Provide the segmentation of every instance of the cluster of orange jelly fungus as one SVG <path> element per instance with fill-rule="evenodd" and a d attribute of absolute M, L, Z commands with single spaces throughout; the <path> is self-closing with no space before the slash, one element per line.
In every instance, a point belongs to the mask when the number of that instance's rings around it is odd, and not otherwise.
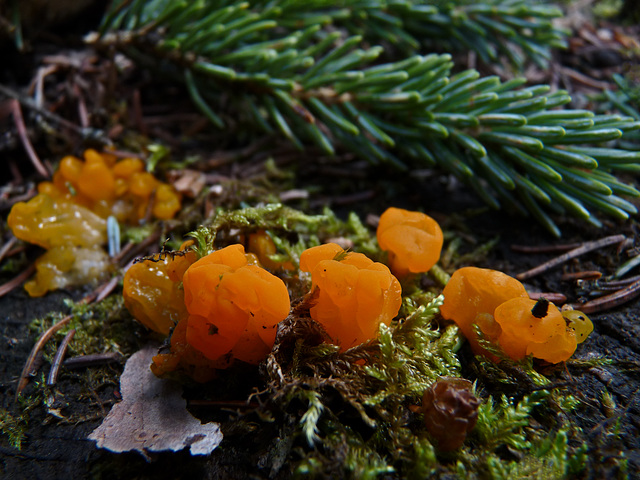
<path fill-rule="evenodd" d="M 169 219 L 180 209 L 180 198 L 171 186 L 158 181 L 149 173 L 145 172 L 142 160 L 129 158 L 118 161 L 115 156 L 89 149 L 84 153 L 85 161 L 69 155 L 63 159 L 51 182 L 41 182 L 38 186 L 39 194 L 27 202 L 20 202 L 14 205 L 8 217 L 8 224 L 17 238 L 43 247 L 49 251 L 36 260 L 36 276 L 24 285 L 30 296 L 40 296 L 51 290 L 98 281 L 107 276 L 111 267 L 110 259 L 101 247 L 107 242 L 107 217 L 114 216 L 120 222 L 136 222 L 146 216 L 148 208 L 157 219 Z"/>
<path fill-rule="evenodd" d="M 445 299 L 440 311 L 444 318 L 454 320 L 470 343 L 474 353 L 486 355 L 494 360 L 498 360 L 480 346 L 473 328 L 474 323 L 487 339 L 500 345 L 505 354 L 516 361 L 528 355 L 553 363 L 557 363 L 567 360 L 575 351 L 577 343 L 576 337 L 585 338 L 593 328 L 588 318 L 579 312 L 564 316 L 556 306 L 543 300 L 537 302 L 529 298 L 523 285 L 517 280 L 499 271 L 470 267 L 466 267 L 455 271 L 443 292 Z M 569 316 L 573 316 L 575 320 L 569 320 Z"/>
<path fill-rule="evenodd" d="M 213 252 L 197 261 L 186 270 L 183 279 L 185 304 L 189 315 L 186 331 L 186 341 L 209 359 L 215 361 L 229 357 L 253 364 L 259 363 L 270 351 L 275 340 L 277 324 L 286 318 L 290 309 L 290 300 L 287 288 L 282 281 L 258 265 L 254 255 L 246 254 L 242 245 L 235 244 Z"/>
<path fill-rule="evenodd" d="M 92 149 L 84 151 L 84 161 L 74 156 L 66 156 L 61 161 L 58 170 L 54 173 L 52 182 L 41 182 L 38 187 L 39 193 L 47 195 L 54 199 L 65 200 L 88 208 L 103 218 L 112 215 L 122 223 L 134 223 L 146 216 L 148 208 L 156 219 L 171 219 L 181 207 L 180 195 L 169 185 L 161 182 L 150 173 L 145 171 L 145 165 L 140 159 L 134 158 L 117 159 L 114 155 L 107 153 L 100 153 Z"/>
<path fill-rule="evenodd" d="M 187 241 L 181 246 L 178 255 L 169 255 L 152 260 L 147 260 L 132 265 L 127 271 L 124 278 L 123 293 L 125 306 L 137 320 L 148 328 L 166 336 L 175 325 L 182 319 L 187 317 L 187 312 L 184 302 L 184 295 L 180 283 L 187 268 L 197 260 L 197 254 L 190 250 L 186 250 L 194 241 Z"/>
<path fill-rule="evenodd" d="M 322 325 L 335 344 L 339 345 L 342 351 L 376 337 L 380 323 L 388 325 L 397 314 L 401 304 L 401 286 L 386 266 L 373 261 L 361 253 L 346 252 L 338 244 L 331 243 L 307 249 L 300 255 L 300 270 L 312 273 L 312 292 L 316 295 L 315 303 L 310 310 L 311 318 Z"/>
<path fill-rule="evenodd" d="M 377 240 L 381 249 L 388 252 L 388 257 L 391 270 L 397 277 L 404 277 L 412 273 L 420 273 L 429 271 L 439 260 L 443 242 L 443 233 L 438 223 L 432 218 L 423 213 L 390 207 L 381 215 L 377 230 Z"/>

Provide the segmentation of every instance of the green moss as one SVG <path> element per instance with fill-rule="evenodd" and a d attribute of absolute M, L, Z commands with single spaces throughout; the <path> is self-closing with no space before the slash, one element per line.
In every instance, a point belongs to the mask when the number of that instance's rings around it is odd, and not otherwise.
<path fill-rule="evenodd" d="M 11 446 L 17 449 L 21 449 L 25 436 L 25 432 L 27 425 L 24 412 L 19 415 L 12 415 L 6 408 L 0 408 L 0 431 L 8 440 Z"/>

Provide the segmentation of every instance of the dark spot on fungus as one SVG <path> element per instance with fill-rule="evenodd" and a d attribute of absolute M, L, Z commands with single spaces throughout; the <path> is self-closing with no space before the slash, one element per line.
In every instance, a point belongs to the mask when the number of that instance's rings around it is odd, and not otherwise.
<path fill-rule="evenodd" d="M 213 324 L 209 323 L 207 325 L 209 326 L 208 333 L 210 335 L 215 335 L 217 334 L 219 330 L 217 326 Z"/>
<path fill-rule="evenodd" d="M 541 319 L 547 316 L 549 304 L 549 301 L 542 296 L 536 303 L 532 309 L 531 314 L 536 318 Z"/>

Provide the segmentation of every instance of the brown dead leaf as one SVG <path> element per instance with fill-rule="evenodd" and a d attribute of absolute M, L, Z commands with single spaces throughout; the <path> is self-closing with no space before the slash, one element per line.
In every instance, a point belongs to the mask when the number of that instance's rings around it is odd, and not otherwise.
<path fill-rule="evenodd" d="M 182 388 L 175 382 L 155 377 L 149 368 L 152 357 L 157 353 L 157 347 L 147 346 L 132 356 L 127 362 L 121 378 L 121 392 L 123 400 L 114 406 L 101 425 L 90 434 L 88 438 L 97 442 L 97 446 L 118 453 L 136 450 L 149 460 L 148 453 L 168 450 L 177 451 L 189 446 L 191 455 L 208 455 L 221 443 L 223 437 L 217 423 L 202 424 L 186 410 L 186 400 L 182 398 Z"/>
<path fill-rule="evenodd" d="M 182 194 L 194 199 L 202 190 L 206 184 L 206 176 L 201 172 L 194 170 L 183 169 L 178 171 L 176 170 L 170 172 L 170 180 L 175 189 Z"/>

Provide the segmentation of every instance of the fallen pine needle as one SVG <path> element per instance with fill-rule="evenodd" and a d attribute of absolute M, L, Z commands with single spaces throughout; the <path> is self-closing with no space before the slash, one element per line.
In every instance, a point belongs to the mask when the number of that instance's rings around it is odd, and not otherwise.
<path fill-rule="evenodd" d="M 584 280 L 596 280 L 602 277 L 602 273 L 596 270 L 590 270 L 586 271 L 570 272 L 564 273 L 561 277 L 561 281 Z"/>
<path fill-rule="evenodd" d="M 51 174 L 42 163 L 36 153 L 29 139 L 23 117 L 19 101 L 14 99 L 12 102 L 12 111 L 15 125 L 22 144 L 32 164 L 40 175 L 45 178 L 49 178 Z"/>
<path fill-rule="evenodd" d="M 640 279 L 624 289 L 619 290 L 613 293 L 585 303 L 581 305 L 577 305 L 574 307 L 587 314 L 599 312 L 617 307 L 618 306 L 634 299 L 640 294 Z"/>
<path fill-rule="evenodd" d="M 544 298 L 550 302 L 554 303 L 556 305 L 560 305 L 564 304 L 567 300 L 567 298 L 564 294 L 560 293 L 550 292 L 530 292 L 529 297 L 534 300 L 539 300 L 540 298 Z"/>
<path fill-rule="evenodd" d="M 110 353 L 90 354 L 67 358 L 64 362 L 64 366 L 69 369 L 74 368 L 83 368 L 96 366 L 100 366 L 111 363 L 116 363 L 121 361 L 122 357 L 121 355 L 115 352 L 108 352 Z"/>
<path fill-rule="evenodd" d="M 46 385 L 50 387 L 56 385 L 59 370 L 67 350 L 68 346 L 76 331 L 74 328 L 67 333 L 59 346 L 57 351 L 54 357 L 49 375 L 47 379 Z"/>
<path fill-rule="evenodd" d="M 0 297 L 4 296 L 12 291 L 20 285 L 32 275 L 35 270 L 35 264 L 32 264 L 28 267 L 21 273 L 9 281 L 2 285 L 0 285 Z"/>
<path fill-rule="evenodd" d="M 516 275 L 517 280 L 523 280 L 528 279 L 547 271 L 555 267 L 572 259 L 594 250 L 618 243 L 622 242 L 627 238 L 623 235 L 620 234 L 607 237 L 594 241 L 587 242 L 581 245 L 580 247 L 573 249 L 566 253 L 544 263 L 534 268 Z"/>
<path fill-rule="evenodd" d="M 33 366 L 38 353 L 53 335 L 56 332 L 68 324 L 71 320 L 72 316 L 70 314 L 52 326 L 42 334 L 32 349 L 21 373 L 16 391 L 15 398 L 16 402 L 21 393 L 28 384 L 29 380 L 29 377 L 32 373 Z"/>

